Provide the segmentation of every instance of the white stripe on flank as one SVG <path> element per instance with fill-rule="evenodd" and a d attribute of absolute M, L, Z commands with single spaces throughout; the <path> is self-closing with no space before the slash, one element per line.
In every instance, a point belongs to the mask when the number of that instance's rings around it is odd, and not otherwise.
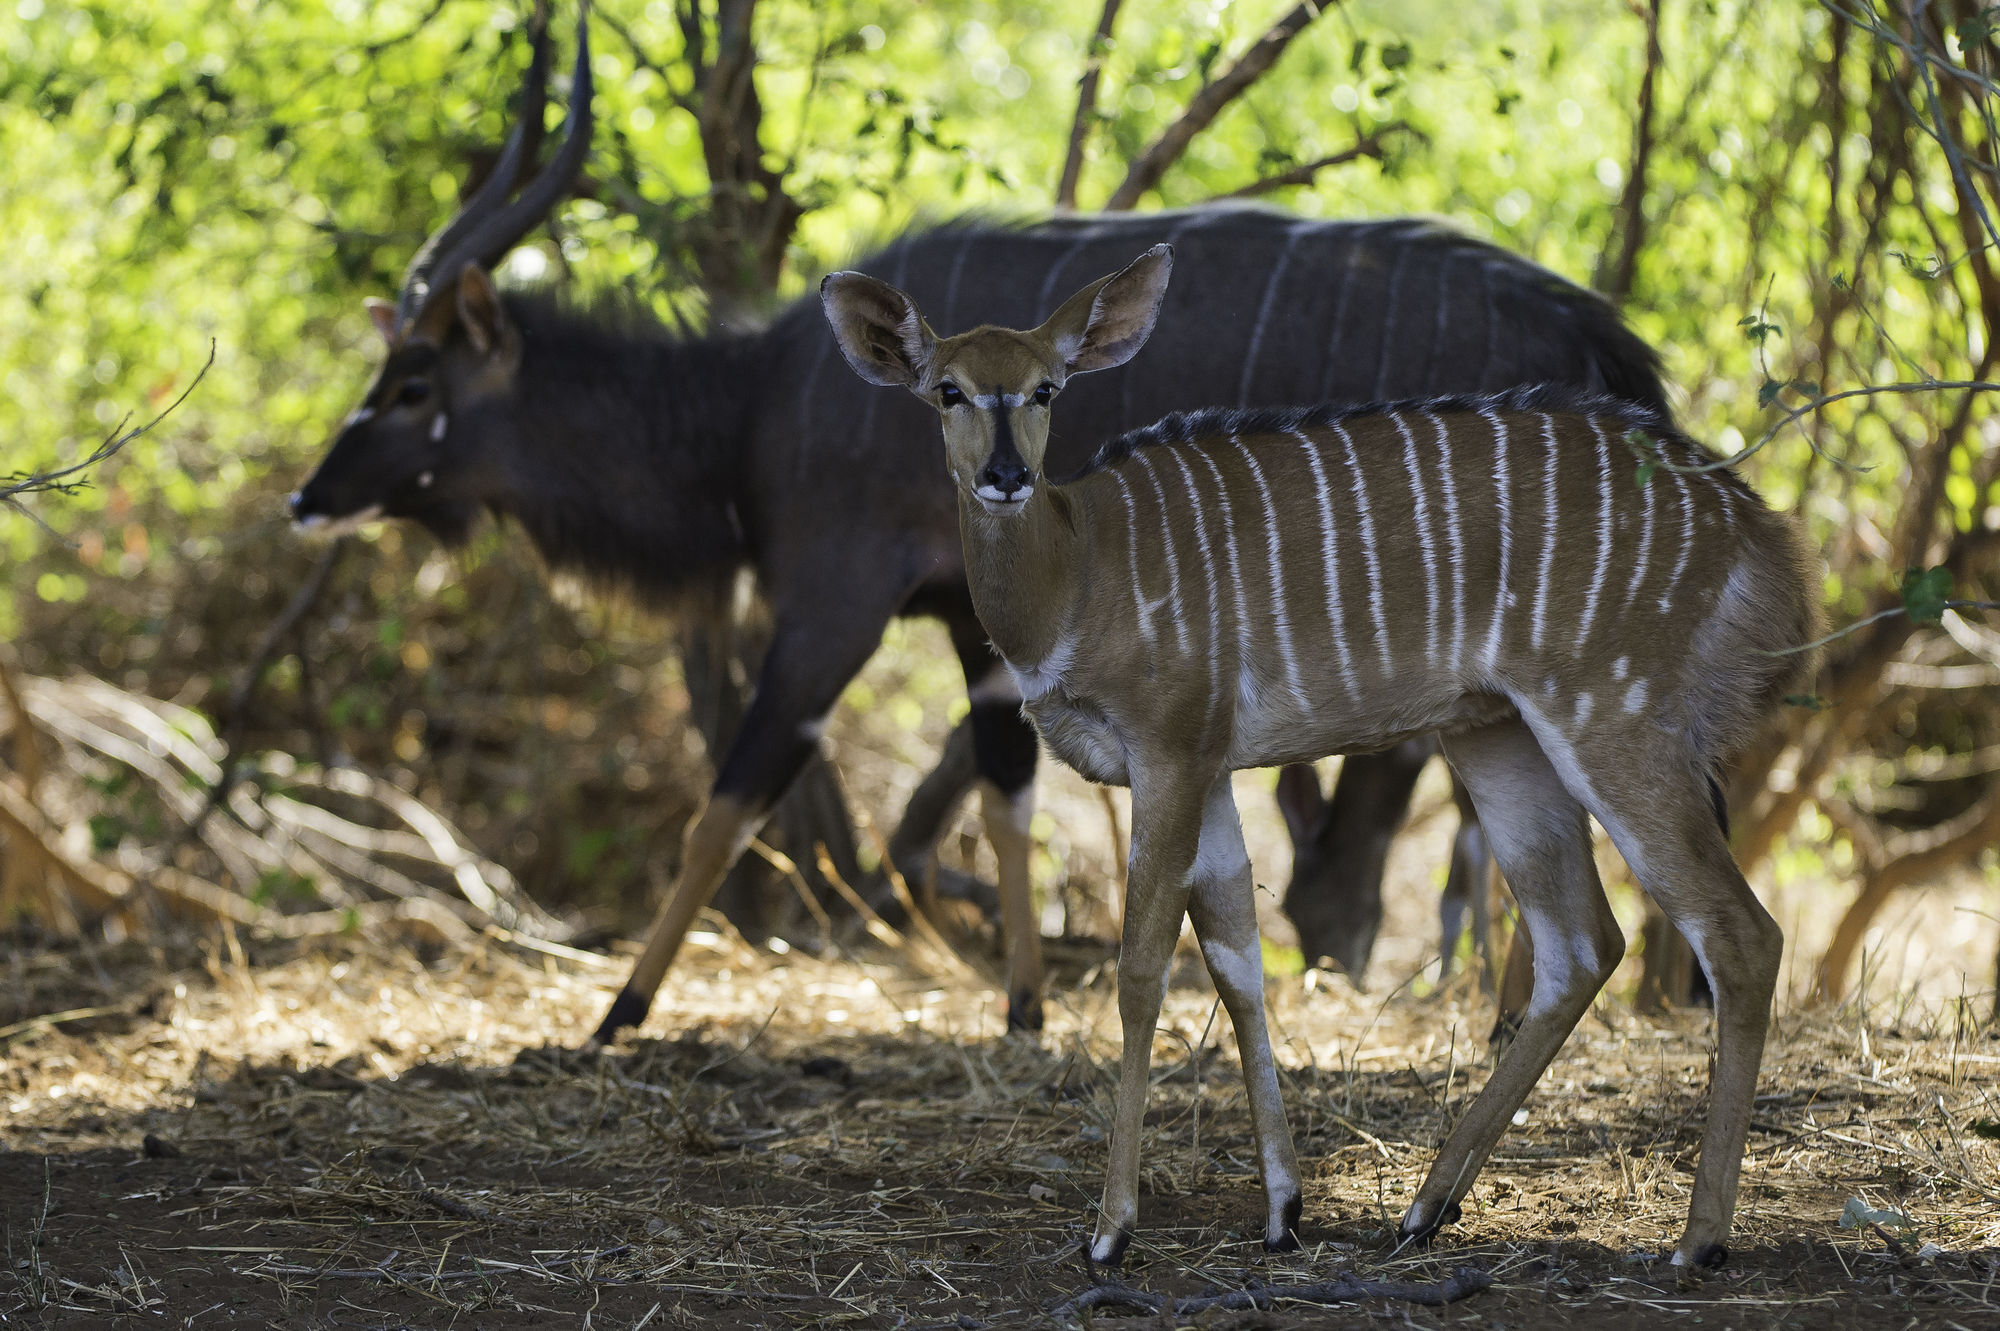
<path fill-rule="evenodd" d="M 1594 700 L 1592 693 L 1584 692 L 1577 697 L 1574 724 L 1576 728 L 1581 729 L 1587 722 L 1593 710 Z"/>
<path fill-rule="evenodd" d="M 1446 520 L 1446 532 L 1450 547 L 1448 566 L 1452 576 L 1454 619 L 1450 664 L 1455 672 L 1462 670 L 1466 620 L 1465 594 L 1467 577 L 1464 562 L 1463 537 L 1456 498 L 1452 456 L 1448 429 L 1443 419 L 1433 413 L 1427 413 L 1435 428 L 1439 474 L 1441 478 Z"/>
<path fill-rule="evenodd" d="M 1169 519 L 1171 511 L 1167 503 L 1164 488 L 1153 468 L 1147 450 L 1134 450 L 1131 456 L 1146 472 L 1159 505 L 1162 540 L 1166 555 L 1168 576 L 1167 598 L 1166 602 L 1172 617 L 1178 644 L 1183 653 L 1190 651 L 1190 642 L 1185 618 L 1178 571 L 1178 558 L 1173 539 Z"/>
<path fill-rule="evenodd" d="M 1340 571 L 1336 553 L 1336 529 L 1331 510 L 1330 493 L 1317 445 L 1301 431 L 1292 431 L 1303 447 L 1314 477 L 1319 511 L 1323 568 L 1328 601 L 1328 621 L 1338 657 L 1342 679 L 1350 697 L 1358 696 L 1358 692 L 1344 620 L 1340 588 Z"/>
<path fill-rule="evenodd" d="M 1541 649 L 1544 635 L 1547 603 L 1555 552 L 1557 515 L 1557 483 L 1558 453 L 1553 431 L 1553 417 L 1542 412 L 1543 436 L 1548 449 L 1548 459 L 1545 471 L 1545 507 L 1544 546 L 1541 559 L 1532 616 L 1531 647 L 1537 651 Z"/>
<path fill-rule="evenodd" d="M 1138 548 L 1138 532 L 1135 507 L 1132 495 L 1122 475 L 1114 469 L 1111 474 L 1118 487 L 1121 496 L 1126 523 L 1134 602 L 1139 628 L 1149 649 L 1153 646 L 1156 636 L 1152 617 L 1159 605 L 1157 601 L 1149 603 L 1145 595 L 1140 572 Z"/>
<path fill-rule="evenodd" d="M 1294 222 L 1287 230 L 1285 243 L 1267 279 L 1256 321 L 1245 354 L 1244 369 L 1240 381 L 1237 402 L 1240 407 L 1251 403 L 1250 395 L 1264 331 L 1282 278 L 1289 264 L 1292 251 L 1301 233 L 1312 226 L 1312 222 Z"/>
<path fill-rule="evenodd" d="M 1665 588 L 1658 599 L 1659 608 L 1663 612 L 1670 610 L 1670 599 L 1682 576 L 1690 559 L 1694 535 L 1694 509 L 1692 496 L 1684 476 L 1678 471 L 1669 471 L 1680 496 L 1682 519 L 1682 540 L 1675 564 Z"/>
<path fill-rule="evenodd" d="M 1506 451 L 1508 440 L 1507 429 L 1496 412 L 1489 408 L 1482 413 L 1493 427 L 1495 440 L 1493 472 L 1496 484 L 1497 514 L 1500 545 L 1498 571 L 1493 614 L 1483 665 L 1489 674 L 1495 670 L 1501 645 L 1504 616 L 1512 595 L 1509 585 L 1509 569 L 1511 550 L 1511 512 Z"/>
<path fill-rule="evenodd" d="M 1357 503 L 1362 548 L 1369 577 L 1370 606 L 1378 637 L 1379 654 L 1385 674 L 1393 673 L 1393 664 L 1383 603 L 1381 573 L 1366 485 L 1351 436 L 1337 421 L 1329 426 L 1341 440 Z"/>
<path fill-rule="evenodd" d="M 1588 593 L 1575 645 L 1579 650 L 1583 647 L 1595 618 L 1609 568 L 1612 532 L 1612 487 L 1609 445 L 1599 420 L 1593 418 L 1591 424 L 1598 448 L 1600 467 L 1600 514 L 1597 564 Z"/>
<path fill-rule="evenodd" d="M 1286 676 L 1294 699 L 1302 709 L 1310 709 L 1297 664 L 1294 642 L 1289 621 L 1282 569 L 1277 515 L 1270 491 L 1262 470 L 1251 450 L 1245 447 L 1240 453 L 1259 491 L 1266 530 L 1272 594 L 1272 608 L 1270 618 L 1282 657 Z"/>
<path fill-rule="evenodd" d="M 1211 699 L 1220 700 L 1220 595 L 1210 550 L 1211 543 L 1203 529 L 1203 511 L 1193 474 L 1183 455 L 1187 451 L 1183 446 L 1166 450 L 1181 473 L 1186 486 L 1184 491 L 1191 511 L 1194 542 L 1201 555 L 1208 598 L 1211 637 L 1202 654 L 1208 658 L 1211 680 Z M 1171 541 L 1171 528 L 1166 533 Z"/>
<path fill-rule="evenodd" d="M 1390 417 L 1403 440 L 1405 448 L 1405 465 L 1411 482 L 1414 505 L 1414 514 L 1425 575 L 1425 600 L 1427 620 L 1425 653 L 1427 664 L 1436 665 L 1439 633 L 1439 600 L 1435 548 L 1428 517 L 1428 509 L 1414 437 L 1403 414 L 1395 413 Z"/>
<path fill-rule="evenodd" d="M 1649 564 L 1654 522 L 1654 494 L 1664 483 L 1657 468 L 1645 483 L 1639 486 L 1642 509 L 1642 520 L 1636 564 L 1621 609 L 1629 609 L 1643 583 Z"/>
<path fill-rule="evenodd" d="M 1192 448 L 1214 478 L 1218 488 L 1218 506 L 1222 515 L 1224 527 L 1223 547 L 1228 563 L 1234 594 L 1234 616 L 1238 649 L 1239 694 L 1242 685 L 1249 677 L 1247 673 L 1252 659 L 1251 612 L 1241 572 L 1241 561 L 1228 500 L 1225 481 L 1219 466 L 1205 449 Z M 1237 438 L 1231 435 L 1231 446 L 1238 446 Z M 1249 702 L 1254 700 L 1245 694 L 1244 701 Z M 1219 647 L 1219 631 L 1215 646 Z"/>

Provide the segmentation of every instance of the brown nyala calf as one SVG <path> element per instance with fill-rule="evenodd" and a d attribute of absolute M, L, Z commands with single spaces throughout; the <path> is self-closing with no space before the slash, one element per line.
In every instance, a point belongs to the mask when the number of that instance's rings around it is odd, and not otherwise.
<path fill-rule="evenodd" d="M 1266 1246 L 1291 1247 L 1302 1197 L 1262 1007 L 1262 969 L 1250 870 L 1229 785 L 1230 771 L 1377 749 L 1435 731 L 1473 798 L 1535 942 L 1536 982 L 1519 1033 L 1454 1129 L 1401 1223 L 1405 1237 L 1427 1236 L 1451 1220 L 1496 1140 L 1623 953 L 1623 939 L 1593 867 L 1588 816 L 1602 822 L 1642 884 L 1688 937 L 1716 985 L 1718 1040 L 1712 1102 L 1678 1263 L 1713 1263 L 1723 1257 L 1781 947 L 1780 931 L 1734 865 L 1710 804 L 1715 766 L 1748 738 L 1798 673 L 1816 623 L 1794 534 L 1731 473 L 1679 471 L 1708 457 L 1649 409 L 1557 388 L 1379 406 L 1181 413 L 1104 446 L 1079 475 L 1054 483 L 1042 471 L 1053 400 L 1072 376 L 1125 363 L 1150 334 L 1172 263 L 1165 245 L 1080 292 L 1030 332 L 986 327 L 940 339 L 901 291 L 858 273 L 828 277 L 821 297 L 848 361 L 868 381 L 908 388 L 940 410 L 973 602 L 1050 749 L 1090 779 L 1132 787 L 1133 825 L 1119 989 L 1124 1049 L 1104 1199 L 1089 1256 L 1115 1262 L 1133 1232 L 1151 1045 L 1174 943 L 1185 911 L 1237 1034 L 1268 1205 Z M 1626 432 L 1642 432 L 1670 466 L 1638 484 Z"/>

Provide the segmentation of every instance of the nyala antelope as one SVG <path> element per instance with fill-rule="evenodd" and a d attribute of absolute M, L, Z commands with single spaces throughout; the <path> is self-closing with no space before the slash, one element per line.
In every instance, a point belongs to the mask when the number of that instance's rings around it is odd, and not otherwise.
<path fill-rule="evenodd" d="M 1117 1262 L 1133 1232 L 1151 1046 L 1175 940 L 1186 912 L 1237 1035 L 1267 1202 L 1266 1247 L 1295 1245 L 1301 1188 L 1266 1029 L 1253 883 L 1229 783 L 1229 772 L 1382 748 L 1434 731 L 1472 796 L 1534 939 L 1537 976 L 1519 1033 L 1449 1137 L 1400 1226 L 1413 1239 L 1451 1222 L 1493 1144 L 1623 953 L 1623 940 L 1594 870 L 1587 816 L 1603 824 L 1641 883 L 1687 936 L 1716 985 L 1718 1042 L 1710 1112 L 1677 1263 L 1711 1264 L 1723 1258 L 1779 959 L 1781 934 L 1735 867 L 1711 806 L 1716 765 L 1748 738 L 1802 668 L 1791 648 L 1814 636 L 1803 557 L 1791 530 L 1730 473 L 1686 470 L 1708 456 L 1648 408 L 1556 388 L 1373 406 L 1181 413 L 1103 446 L 1078 474 L 1053 482 L 1044 469 L 1053 400 L 1075 376 L 1124 364 L 1149 337 L 1165 292 L 1173 251 L 1161 244 L 1115 275 L 1085 287 L 1029 332 L 987 327 L 940 339 L 902 291 L 859 273 L 827 277 L 821 298 L 848 362 L 867 382 L 906 388 L 940 412 L 973 602 L 1046 744 L 1088 779 L 1131 786 L 1133 823 L 1118 993 L 1123 1049 L 1105 1196 L 1088 1255 Z M 1637 485 L 1628 431 L 1650 439 L 1668 467 Z"/>
<path fill-rule="evenodd" d="M 291 505 L 301 525 L 337 528 L 380 517 L 418 522 L 446 544 L 463 543 L 484 513 L 515 521 L 552 568 L 622 588 L 668 608 L 725 604 L 741 573 L 751 572 L 774 625 L 751 703 L 726 751 L 642 957 L 593 1037 L 605 1042 L 644 1018 L 688 927 L 819 741 L 828 713 L 898 614 L 943 620 L 969 686 L 973 745 L 1003 901 L 1009 1025 L 1040 1025 L 1041 966 L 1027 870 L 1037 744 L 1010 678 L 990 651 L 965 587 L 952 490 L 932 464 L 936 425 L 924 404 L 879 393 L 839 370 L 832 333 L 810 299 L 777 313 L 767 328 L 677 337 L 644 312 L 499 288 L 489 273 L 569 189 L 591 145 L 590 73 L 582 18 L 567 124 L 549 163 L 534 170 L 549 64 L 548 33 L 539 30 L 517 121 L 492 177 L 414 257 L 397 300 L 369 303 L 387 350 L 371 386 Z M 1058 470 L 1083 464 L 1087 441 L 1107 438 L 1171 411 L 1221 402 L 1355 400 L 1559 381 L 1661 404 L 1656 358 L 1603 301 L 1522 258 L 1420 218 L 1327 222 L 1240 207 L 1012 223 L 969 219 L 911 233 L 861 262 L 944 317 L 1034 323 L 1076 274 L 1099 271 L 1155 241 L 1172 240 L 1192 265 L 1142 366 L 1084 382 L 1064 400 L 1069 437 L 1051 443 Z M 1342 955 L 1340 913 L 1311 912 L 1315 882 L 1288 892 L 1308 955 Z M 1371 779 L 1372 758 L 1344 769 L 1342 787 Z"/>

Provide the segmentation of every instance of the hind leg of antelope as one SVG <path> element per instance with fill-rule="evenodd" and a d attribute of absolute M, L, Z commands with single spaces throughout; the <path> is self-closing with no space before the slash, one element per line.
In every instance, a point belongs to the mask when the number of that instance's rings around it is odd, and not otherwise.
<path fill-rule="evenodd" d="M 1211 977 L 1234 1028 L 1267 1202 L 1266 1250 L 1288 1251 L 1299 1247 L 1296 1233 L 1302 1202 L 1297 1162 L 1281 1096 L 1278 1075 L 1266 1021 L 1261 937 L 1254 908 L 1255 887 L 1227 772 L 1218 781 L 1208 797 L 1191 884 L 1188 909 Z"/>
<path fill-rule="evenodd" d="M 1569 792 L 1530 731 L 1516 720 L 1465 731 L 1445 739 L 1447 754 L 1476 800 L 1491 847 L 1521 906 L 1524 925 L 1536 939 L 1534 989 L 1515 1038 L 1501 1055 L 1490 1079 L 1459 1119 L 1400 1225 L 1405 1239 L 1426 1237 L 1458 1217 L 1459 1205 L 1497 1141 L 1621 957 L 1624 944 L 1595 870 L 1584 807 Z"/>
<path fill-rule="evenodd" d="M 1718 1265 L 1725 1260 L 1745 1143 L 1753 1111 L 1756 1085 L 1782 953 L 1782 931 L 1751 890 L 1731 854 L 1708 797 L 1704 765 L 1692 755 L 1668 749 L 1665 736 L 1652 736 L 1653 752 L 1634 762 L 1627 744 L 1620 765 L 1601 764 L 1600 795 L 1607 807 L 1597 814 L 1640 883 L 1689 942 L 1714 988 L 1717 1045 L 1710 1100 L 1684 1233 L 1673 1259 L 1679 1265 Z M 1686 773 L 1684 782 L 1642 784 L 1629 776 L 1644 772 Z"/>
<path fill-rule="evenodd" d="M 1102 1205 L 1086 1254 L 1093 1261 L 1112 1265 L 1120 1261 L 1135 1229 L 1138 1213 L 1139 1150 L 1148 1095 L 1152 1044 L 1180 926 L 1186 910 L 1207 797 L 1219 763 L 1191 774 L 1183 764 L 1149 769 L 1134 760 L 1131 771 L 1133 819 L 1126 908 L 1117 976 L 1122 1042 L 1119 1079 Z"/>

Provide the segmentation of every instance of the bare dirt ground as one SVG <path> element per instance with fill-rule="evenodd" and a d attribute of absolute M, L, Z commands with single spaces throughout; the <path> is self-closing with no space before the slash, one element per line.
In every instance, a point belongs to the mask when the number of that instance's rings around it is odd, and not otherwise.
<path fill-rule="evenodd" d="M 602 1058 L 560 1057 L 594 1022 L 625 964 L 550 957 L 509 943 L 428 955 L 359 939 L 307 947 L 185 941 L 88 947 L 9 941 L 0 1014 L 0 1326 L 966 1326 L 1055 1324 L 1054 1307 L 1090 1287 L 1075 1255 L 1100 1183 L 1117 1031 L 1105 949 L 1067 947 L 1042 1040 L 1003 1036 L 992 988 L 914 950 L 782 955 L 702 934 L 642 1038 Z M 1863 1026 L 1854 1015 L 1781 1015 L 1766 1065 L 1731 1259 L 1722 1271 L 1684 1275 L 1663 1260 L 1679 1228 L 1702 1110 L 1710 1036 L 1701 1013 L 1658 1023 L 1602 1003 L 1566 1047 L 1471 1194 L 1464 1218 L 1432 1251 L 1391 1254 L 1387 1236 L 1450 1122 L 1485 1078 L 1488 1004 L 1463 983 L 1420 997 L 1276 980 L 1271 1003 L 1308 1187 L 1301 1253 L 1269 1259 L 1256 1241 L 1262 1211 L 1228 1026 L 1194 964 L 1171 991 L 1158 1042 L 1141 1234 L 1123 1276 L 1136 1289 L 1182 1295 L 1270 1286 L 1270 1308 L 1135 1321 L 1212 1327 L 1381 1326 L 2000 1327 L 2000 1109 L 1991 1093 L 2000 1040 L 1946 1008 Z M 1468 1266 L 1491 1276 L 1491 1288 L 1441 1308 L 1376 1298 L 1331 1308 L 1286 1303 L 1284 1287 L 1339 1275 L 1430 1284 Z M 1913 1228 L 1841 1229 L 1842 1208 L 1852 1199 L 1909 1217 Z"/>

